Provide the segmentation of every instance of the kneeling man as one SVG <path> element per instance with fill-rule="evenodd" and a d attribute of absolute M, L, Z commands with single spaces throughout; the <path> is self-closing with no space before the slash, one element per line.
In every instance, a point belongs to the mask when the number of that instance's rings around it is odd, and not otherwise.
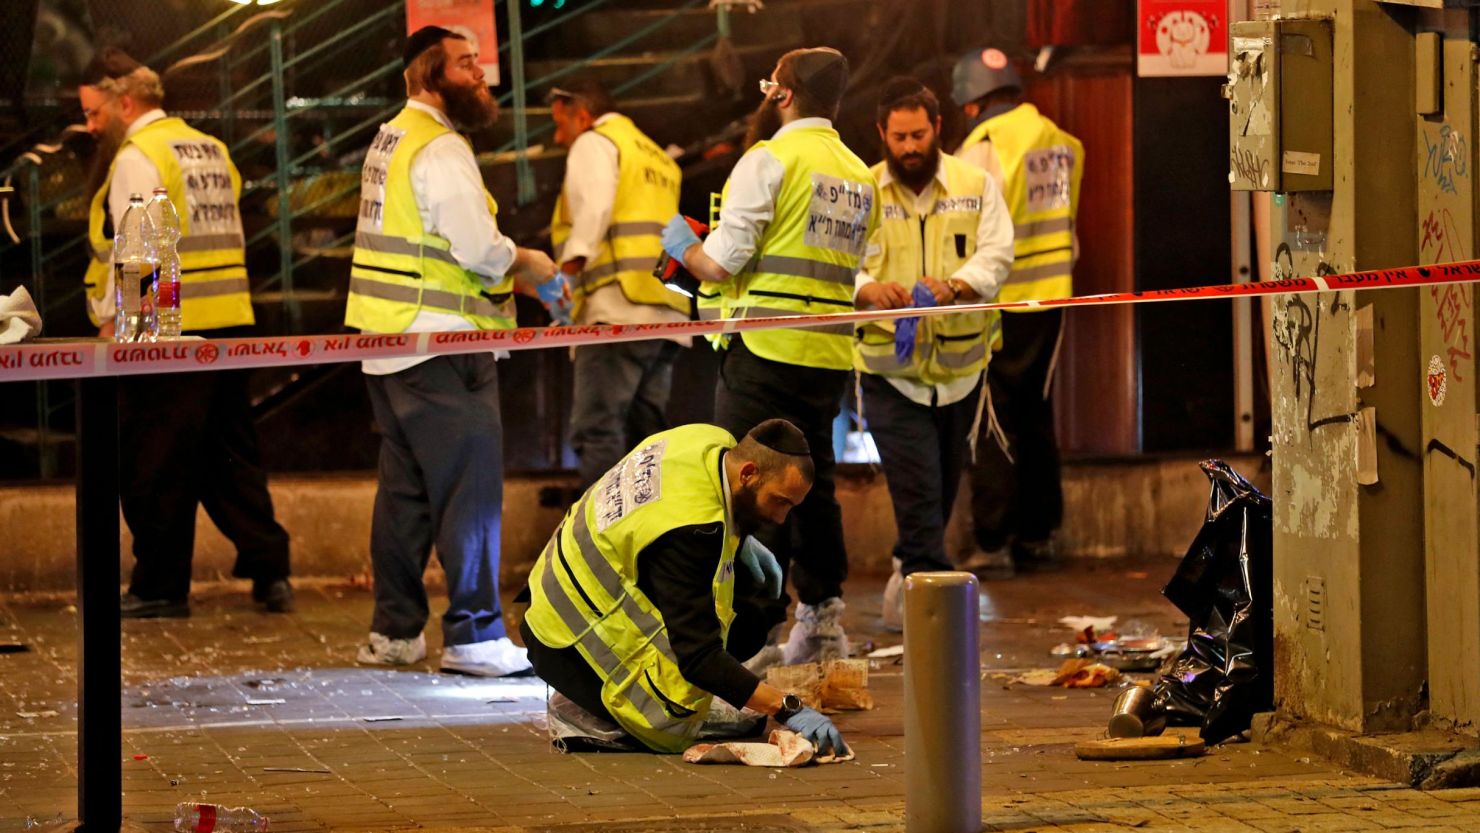
<path fill-rule="evenodd" d="M 678 754 L 694 742 L 716 698 L 766 714 L 814 743 L 820 754 L 846 754 L 846 746 L 830 719 L 758 679 L 740 663 L 764 644 L 767 626 L 753 595 L 736 591 L 736 562 L 743 566 L 741 586 L 761 587 L 774 599 L 781 594 L 781 571 L 774 555 L 750 535 L 764 523 L 780 524 L 810 490 L 815 470 L 804 435 L 788 421 L 773 418 L 755 427 L 739 442 L 717 426 L 694 424 L 653 435 L 600 478 L 571 509 L 539 558 L 530 576 L 531 605 L 521 629 L 535 671 L 564 697 L 594 718 L 609 720 L 652 751 Z"/>

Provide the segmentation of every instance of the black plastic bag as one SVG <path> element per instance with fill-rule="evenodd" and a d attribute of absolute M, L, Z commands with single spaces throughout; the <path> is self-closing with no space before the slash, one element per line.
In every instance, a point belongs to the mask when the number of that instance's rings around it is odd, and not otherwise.
<path fill-rule="evenodd" d="M 1190 618 L 1187 648 L 1163 667 L 1155 689 L 1155 710 L 1165 713 L 1169 725 L 1201 726 L 1200 736 L 1209 744 L 1218 743 L 1249 728 L 1253 714 L 1273 709 L 1272 501 L 1221 460 L 1206 460 L 1199 465 L 1211 482 L 1211 494 L 1204 524 L 1162 594 Z"/>

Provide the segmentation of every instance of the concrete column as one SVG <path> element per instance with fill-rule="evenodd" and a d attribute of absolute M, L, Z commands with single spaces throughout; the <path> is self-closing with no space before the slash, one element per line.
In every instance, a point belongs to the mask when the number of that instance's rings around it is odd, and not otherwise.
<path fill-rule="evenodd" d="M 1275 541 L 1276 693 L 1280 713 L 1355 731 L 1403 730 L 1421 705 L 1426 670 L 1422 476 L 1416 290 L 1389 290 L 1274 299 L 1273 482 Z M 1334 30 L 1334 191 L 1275 196 L 1272 217 L 1276 272 L 1303 275 L 1414 264 L 1417 259 L 1414 104 L 1414 8 L 1363 0 L 1283 0 L 1283 15 L 1331 17 Z M 1357 379 L 1357 359 L 1369 351 L 1359 343 L 1357 321 L 1370 307 L 1373 383 Z M 1298 118 L 1302 112 L 1287 101 L 1283 113 Z"/>

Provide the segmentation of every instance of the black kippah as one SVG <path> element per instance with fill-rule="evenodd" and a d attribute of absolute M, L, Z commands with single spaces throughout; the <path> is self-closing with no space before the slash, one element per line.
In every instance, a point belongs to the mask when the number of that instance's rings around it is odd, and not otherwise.
<path fill-rule="evenodd" d="M 748 436 L 761 445 L 779 453 L 792 456 L 810 456 L 810 447 L 803 433 L 789 421 L 777 418 L 768 420 L 759 424 L 749 432 Z"/>
<path fill-rule="evenodd" d="M 108 79 L 124 78 L 143 65 L 119 48 L 108 46 L 99 50 L 83 71 L 81 83 L 86 86 L 97 86 Z"/>
<path fill-rule="evenodd" d="M 448 36 L 453 36 L 455 33 L 441 26 L 429 25 L 421 28 L 409 36 L 403 55 L 403 68 L 408 66 L 421 54 Z"/>
<path fill-rule="evenodd" d="M 798 83 L 819 101 L 830 104 L 840 101 L 848 83 L 849 73 L 849 62 L 841 53 L 829 48 L 817 48 L 803 53 L 794 59 L 794 70 Z"/>

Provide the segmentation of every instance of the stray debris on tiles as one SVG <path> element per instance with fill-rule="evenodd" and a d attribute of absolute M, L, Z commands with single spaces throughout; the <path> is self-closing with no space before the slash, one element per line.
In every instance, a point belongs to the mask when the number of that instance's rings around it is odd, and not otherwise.
<path fill-rule="evenodd" d="M 20 711 L 16 712 L 18 717 L 24 719 L 28 719 L 54 717 L 58 716 L 58 712 L 54 710 L 43 710 L 41 711 L 32 712 Z"/>
<path fill-rule="evenodd" d="M 1082 658 L 1072 658 L 1067 660 L 1057 669 L 1035 669 L 1007 679 L 1008 684 L 1019 684 L 1035 686 L 1054 686 L 1068 688 L 1100 688 L 1119 681 L 1122 675 L 1120 671 L 1107 665 Z"/>
<path fill-rule="evenodd" d="M 807 705 L 820 711 L 870 710 L 874 708 L 874 700 L 868 689 L 868 661 L 864 659 L 849 659 L 775 667 L 767 671 L 766 682 L 782 691 L 796 694 Z"/>
<path fill-rule="evenodd" d="M 264 767 L 263 772 L 284 773 L 328 774 L 332 774 L 331 770 L 319 768 L 285 767 Z"/>
<path fill-rule="evenodd" d="M 1201 738 L 1178 735 L 1168 735 L 1157 737 L 1127 738 L 1114 738 L 1079 742 L 1074 747 L 1075 755 L 1082 760 L 1120 761 L 1127 760 L 1160 760 L 1201 756 L 1205 750 L 1205 743 Z"/>
<path fill-rule="evenodd" d="M 26 643 L 18 641 L 4 640 L 0 640 L 0 654 L 11 654 L 28 652 L 30 649 Z"/>
<path fill-rule="evenodd" d="M 867 654 L 865 658 L 872 659 L 880 659 L 898 657 L 904 656 L 904 646 L 901 644 L 875 650 Z"/>
<path fill-rule="evenodd" d="M 851 750 L 846 756 L 828 755 L 819 756 L 811 742 L 793 732 L 778 729 L 772 732 L 768 742 L 731 742 L 712 744 L 696 744 L 683 753 L 684 762 L 699 764 L 726 764 L 762 767 L 799 767 L 814 763 L 820 764 L 839 763 L 852 760 L 854 756 Z"/>

